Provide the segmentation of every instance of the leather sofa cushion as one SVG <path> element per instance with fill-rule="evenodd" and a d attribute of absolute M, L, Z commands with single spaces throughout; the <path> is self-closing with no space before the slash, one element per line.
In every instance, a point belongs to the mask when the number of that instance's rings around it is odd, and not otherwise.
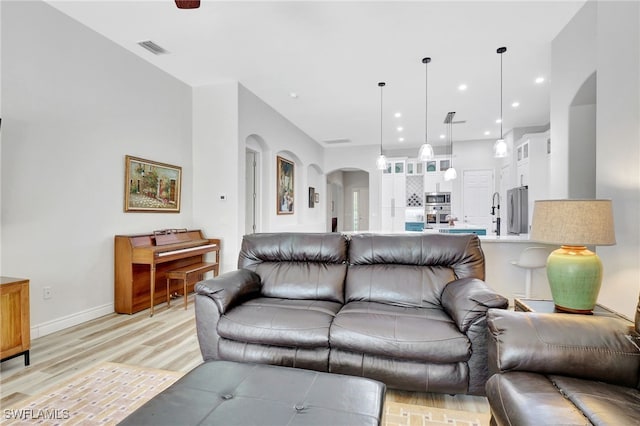
<path fill-rule="evenodd" d="M 349 246 L 349 260 L 350 264 L 346 279 L 345 298 L 347 302 L 362 300 L 408 306 L 439 306 L 442 292 L 447 284 L 455 279 L 468 278 L 484 279 L 484 257 L 478 236 L 472 234 L 452 235 L 427 234 L 407 235 L 357 234 L 352 236 Z"/>
<path fill-rule="evenodd" d="M 456 279 L 451 268 L 394 264 L 374 264 L 372 265 L 351 265 L 347 274 L 345 302 L 362 301 L 367 301 L 392 304 L 411 307 L 437 307 L 441 305 L 440 296 L 447 283 Z"/>
<path fill-rule="evenodd" d="M 295 347 L 329 347 L 329 327 L 334 317 L 342 305 L 338 303 L 318 300 L 295 300 L 271 298 L 257 298 L 248 301 L 241 305 L 229 311 L 221 317 L 217 327 L 217 331 L 221 337 L 236 341 L 269 345 Z"/>
<path fill-rule="evenodd" d="M 261 233 L 261 234 L 244 235 L 238 262 L 238 269 L 246 269 L 256 272 L 260 277 L 262 285 L 261 294 L 267 297 L 297 299 L 317 299 L 344 303 L 344 283 L 347 270 L 347 236 L 337 233 Z"/>
<path fill-rule="evenodd" d="M 372 302 L 350 302 L 337 314 L 331 326 L 331 347 L 357 353 L 363 353 L 391 358 L 439 363 L 452 363 L 466 361 L 470 358 L 471 344 L 467 337 L 458 330 L 455 324 L 442 309 L 395 306 Z"/>
<path fill-rule="evenodd" d="M 297 299 L 311 299 L 324 300 L 343 303 L 344 299 L 344 282 L 347 271 L 347 264 L 339 264 L 310 263 L 296 262 L 266 262 L 255 266 L 255 271 L 261 278 L 262 285 L 261 294 L 266 297 Z"/>
<path fill-rule="evenodd" d="M 640 424 L 640 391 L 628 387 L 563 376 L 549 376 L 552 382 L 593 424 L 624 425 Z"/>
<path fill-rule="evenodd" d="M 329 357 L 330 349 L 327 347 L 311 348 L 287 347 L 240 342 L 221 338 L 218 343 L 218 347 L 219 359 L 233 361 L 276 365 L 327 372 L 329 368 Z"/>
<path fill-rule="evenodd" d="M 567 399 L 562 396 L 546 376 L 534 373 L 516 371 L 491 376 L 486 385 L 486 394 L 491 408 L 493 423 L 498 426 L 508 426 L 512 425 L 525 426 L 554 425 L 592 425 L 581 412 Z"/>
<path fill-rule="evenodd" d="M 359 354 L 332 348 L 330 354 L 330 372 L 371 378 L 385 383 L 388 387 L 407 391 L 430 392 L 457 394 L 466 393 L 468 389 L 469 368 L 466 362 L 454 363 L 428 363 L 395 359 L 366 354 Z"/>

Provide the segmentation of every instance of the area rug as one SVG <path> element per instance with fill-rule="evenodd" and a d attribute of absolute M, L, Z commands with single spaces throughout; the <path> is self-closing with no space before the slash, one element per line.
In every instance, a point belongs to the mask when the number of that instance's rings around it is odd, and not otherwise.
<path fill-rule="evenodd" d="M 62 383 L 39 394 L 8 407 L 3 407 L 0 425 L 115 425 L 146 402 L 178 380 L 185 373 L 105 362 L 81 373 Z M 386 401 L 384 409 L 384 426 L 434 426 L 438 425 L 459 426 L 482 426 L 489 425 L 489 414 L 445 409 Z"/>
<path fill-rule="evenodd" d="M 435 426 L 439 425 L 456 426 L 488 426 L 490 421 L 490 413 L 482 413 L 466 411 L 443 409 L 425 406 L 399 403 L 386 401 L 384 409 L 384 426 Z"/>
<path fill-rule="evenodd" d="M 61 384 L 9 407 L 3 407 L 1 425 L 115 425 L 146 402 L 179 379 L 185 373 L 105 362 L 79 374 Z"/>

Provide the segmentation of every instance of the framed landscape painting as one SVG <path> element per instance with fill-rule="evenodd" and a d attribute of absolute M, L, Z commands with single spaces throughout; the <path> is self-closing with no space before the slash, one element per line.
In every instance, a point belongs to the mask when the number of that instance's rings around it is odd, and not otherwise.
<path fill-rule="evenodd" d="M 181 167 L 135 157 L 127 155 L 125 159 L 125 193 L 124 212 L 180 212 L 181 179 L 182 171 Z"/>
<path fill-rule="evenodd" d="M 282 157 L 277 156 L 277 198 L 276 202 L 278 215 L 290 214 L 294 214 L 294 163 Z"/>

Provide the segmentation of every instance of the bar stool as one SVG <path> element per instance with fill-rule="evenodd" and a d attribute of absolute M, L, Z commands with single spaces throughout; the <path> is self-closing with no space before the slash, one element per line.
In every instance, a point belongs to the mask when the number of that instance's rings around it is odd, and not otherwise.
<path fill-rule="evenodd" d="M 532 271 L 535 269 L 545 267 L 549 253 L 548 249 L 544 247 L 529 247 L 524 249 L 517 260 L 510 261 L 513 265 L 521 268 L 526 269 L 526 277 L 524 298 L 531 298 Z"/>

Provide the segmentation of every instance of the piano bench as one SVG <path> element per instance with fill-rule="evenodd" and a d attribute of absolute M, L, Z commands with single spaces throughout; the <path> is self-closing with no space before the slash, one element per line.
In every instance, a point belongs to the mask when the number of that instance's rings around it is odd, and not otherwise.
<path fill-rule="evenodd" d="M 167 305 L 169 308 L 171 299 L 170 288 L 170 283 L 172 279 L 181 280 L 183 284 L 184 298 L 184 308 L 187 309 L 188 302 L 187 299 L 187 285 L 190 283 L 201 280 L 204 274 L 210 271 L 214 271 L 214 277 L 218 272 L 218 263 L 202 262 L 168 271 L 166 275 L 167 277 Z"/>

